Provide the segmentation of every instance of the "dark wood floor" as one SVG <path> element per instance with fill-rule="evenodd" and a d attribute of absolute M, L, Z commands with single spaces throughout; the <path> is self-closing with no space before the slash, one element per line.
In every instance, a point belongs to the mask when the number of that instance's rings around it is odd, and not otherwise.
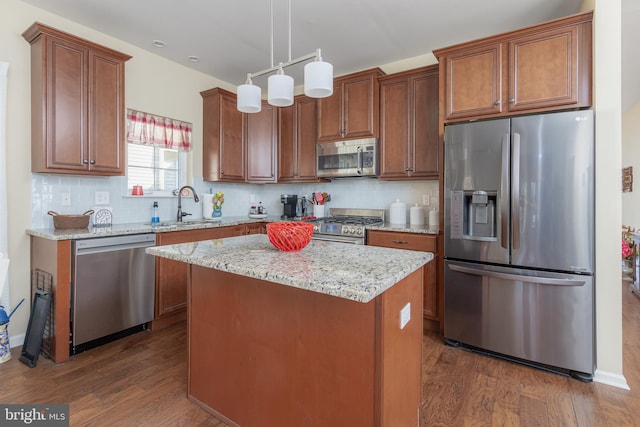
<path fill-rule="evenodd" d="M 624 374 L 632 391 L 627 391 L 596 383 L 586 384 L 558 375 L 445 346 L 438 335 L 427 335 L 424 339 L 424 384 L 421 426 L 640 426 L 640 299 L 629 292 L 626 281 L 623 286 Z M 163 331 L 137 334 L 75 356 L 67 363 L 57 366 L 41 357 L 36 368 L 30 369 L 18 361 L 19 349 L 12 349 L 13 358 L 0 366 L 0 403 L 70 403 L 71 426 L 226 426 L 186 399 L 186 343 L 185 324 L 179 324 Z"/>

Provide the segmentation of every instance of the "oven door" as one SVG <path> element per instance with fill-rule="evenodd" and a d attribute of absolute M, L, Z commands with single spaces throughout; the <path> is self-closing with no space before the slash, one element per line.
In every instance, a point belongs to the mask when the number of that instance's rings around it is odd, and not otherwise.
<path fill-rule="evenodd" d="M 366 239 L 362 238 L 344 236 L 332 235 L 312 234 L 312 240 L 323 241 L 338 242 L 347 243 L 351 244 L 364 245 Z"/>
<path fill-rule="evenodd" d="M 377 139 L 372 138 L 368 139 L 364 139 L 317 144 L 317 177 L 354 177 L 377 176 L 378 172 L 378 152 Z"/>

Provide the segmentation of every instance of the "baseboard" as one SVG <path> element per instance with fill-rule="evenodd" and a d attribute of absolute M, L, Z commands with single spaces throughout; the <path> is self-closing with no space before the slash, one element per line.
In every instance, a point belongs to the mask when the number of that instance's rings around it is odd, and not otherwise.
<path fill-rule="evenodd" d="M 18 334 L 20 335 L 10 336 L 9 340 L 11 349 L 12 348 L 22 346 L 24 342 L 26 334 Z"/>
<path fill-rule="evenodd" d="M 604 384 L 623 389 L 630 390 L 630 389 L 624 376 L 623 375 L 600 370 L 596 370 L 592 381 Z"/>

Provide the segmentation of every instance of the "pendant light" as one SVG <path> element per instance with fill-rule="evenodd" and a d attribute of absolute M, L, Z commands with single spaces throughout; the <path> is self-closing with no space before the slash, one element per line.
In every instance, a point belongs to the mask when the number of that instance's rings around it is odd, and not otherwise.
<path fill-rule="evenodd" d="M 251 113 L 261 112 L 261 88 L 252 84 L 252 78 L 273 72 L 277 73 L 268 78 L 267 100 L 269 104 L 279 107 L 285 107 L 293 104 L 294 92 L 294 79 L 284 73 L 284 68 L 296 64 L 313 59 L 314 61 L 304 66 L 304 94 L 313 98 L 324 98 L 333 94 L 333 65 L 322 60 L 320 48 L 313 53 L 291 60 L 291 0 L 288 0 L 289 28 L 289 50 L 288 61 L 274 66 L 273 50 L 273 0 L 270 0 L 271 28 L 271 67 L 257 72 L 248 74 L 246 83 L 237 87 L 237 109 L 242 112 Z"/>

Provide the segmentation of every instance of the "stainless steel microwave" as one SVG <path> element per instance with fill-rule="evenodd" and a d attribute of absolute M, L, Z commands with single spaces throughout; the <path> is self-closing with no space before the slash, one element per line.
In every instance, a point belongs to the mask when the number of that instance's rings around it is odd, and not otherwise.
<path fill-rule="evenodd" d="M 318 143 L 316 147 L 317 157 L 317 176 L 328 178 L 357 177 L 374 177 L 378 175 L 378 142 L 377 138 L 352 140 L 324 143 Z"/>

